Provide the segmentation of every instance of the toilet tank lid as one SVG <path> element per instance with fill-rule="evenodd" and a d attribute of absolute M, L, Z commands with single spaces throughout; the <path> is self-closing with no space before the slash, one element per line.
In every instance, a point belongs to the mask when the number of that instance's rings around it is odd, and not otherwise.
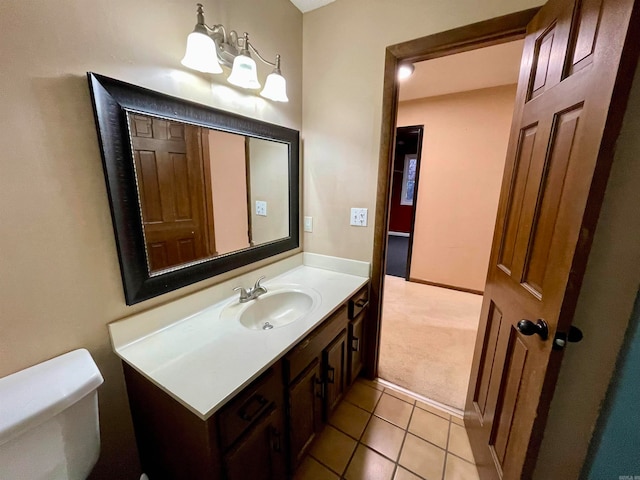
<path fill-rule="evenodd" d="M 27 430 L 33 428 L 55 416 L 93 391 L 103 383 L 103 378 L 87 349 L 79 349 L 62 355 L 7 376 L 0 379 L 0 446 L 18 436 Z"/>

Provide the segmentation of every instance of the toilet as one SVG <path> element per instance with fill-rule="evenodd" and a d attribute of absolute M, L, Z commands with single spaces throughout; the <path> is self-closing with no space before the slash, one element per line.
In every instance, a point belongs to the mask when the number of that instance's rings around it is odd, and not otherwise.
<path fill-rule="evenodd" d="M 100 448 L 97 389 L 104 381 L 88 350 L 78 349 L 0 379 L 0 480 L 85 480 L 98 460 Z"/>

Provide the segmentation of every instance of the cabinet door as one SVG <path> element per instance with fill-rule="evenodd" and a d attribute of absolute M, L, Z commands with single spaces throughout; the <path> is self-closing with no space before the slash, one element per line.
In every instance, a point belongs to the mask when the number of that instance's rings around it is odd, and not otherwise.
<path fill-rule="evenodd" d="M 308 447 L 322 427 L 322 409 L 324 393 L 324 386 L 320 373 L 320 365 L 317 358 L 298 381 L 289 388 L 289 431 L 292 469 L 296 468 L 304 456 Z"/>
<path fill-rule="evenodd" d="M 282 480 L 286 477 L 285 447 L 284 447 L 282 415 L 280 409 L 273 407 L 269 413 L 265 414 L 263 419 L 239 442 L 238 446 L 225 456 L 225 466 L 228 480 Z"/>
<path fill-rule="evenodd" d="M 359 315 L 356 319 L 350 322 L 349 327 L 348 355 L 349 357 L 349 386 L 353 383 L 359 374 L 363 366 L 365 341 L 364 332 L 364 320 L 366 315 L 366 311 Z"/>
<path fill-rule="evenodd" d="M 326 383 L 326 419 L 330 414 L 337 405 L 344 394 L 346 381 L 347 341 L 347 333 L 345 328 L 323 352 L 324 379 Z"/>

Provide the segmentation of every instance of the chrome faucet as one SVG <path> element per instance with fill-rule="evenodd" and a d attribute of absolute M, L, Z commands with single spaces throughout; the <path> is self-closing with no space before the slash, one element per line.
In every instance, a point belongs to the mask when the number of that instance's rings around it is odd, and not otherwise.
<path fill-rule="evenodd" d="M 261 275 L 255 283 L 254 287 L 246 289 L 240 286 L 234 288 L 233 291 L 240 291 L 239 303 L 245 303 L 257 298 L 261 295 L 267 293 L 267 289 L 260 284 L 261 281 L 267 277 Z"/>

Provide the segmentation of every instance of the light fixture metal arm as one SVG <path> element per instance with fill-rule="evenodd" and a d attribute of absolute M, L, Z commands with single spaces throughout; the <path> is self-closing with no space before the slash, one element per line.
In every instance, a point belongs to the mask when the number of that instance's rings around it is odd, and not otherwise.
<path fill-rule="evenodd" d="M 276 56 L 276 61 L 274 62 L 269 61 L 265 59 L 253 45 L 248 41 L 245 43 L 247 43 L 246 47 L 250 48 L 252 52 L 256 54 L 256 55 L 262 62 L 275 68 L 279 70 L 280 68 L 280 56 L 278 53 Z"/>

